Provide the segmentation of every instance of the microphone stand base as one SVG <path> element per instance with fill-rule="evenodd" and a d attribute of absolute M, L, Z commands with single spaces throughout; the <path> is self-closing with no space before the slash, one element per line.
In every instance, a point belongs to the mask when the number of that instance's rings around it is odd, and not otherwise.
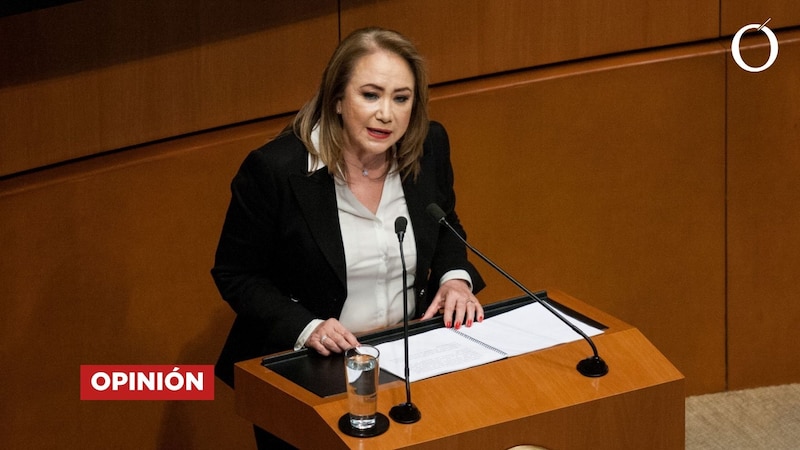
<path fill-rule="evenodd" d="M 583 375 L 587 377 L 602 377 L 608 373 L 609 369 L 604 360 L 598 356 L 593 356 L 580 361 L 577 365 L 577 370 Z"/>
<path fill-rule="evenodd" d="M 404 424 L 411 424 L 421 420 L 421 413 L 413 403 L 404 403 L 392 407 L 388 415 L 396 422 Z"/>

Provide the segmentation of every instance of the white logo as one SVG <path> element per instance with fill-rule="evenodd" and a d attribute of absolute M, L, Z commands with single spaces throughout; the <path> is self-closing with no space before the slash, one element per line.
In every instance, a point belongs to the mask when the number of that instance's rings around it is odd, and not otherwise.
<path fill-rule="evenodd" d="M 750 24 L 743 27 L 735 34 L 731 46 L 732 56 L 737 65 L 746 71 L 755 73 L 763 71 L 769 68 L 775 61 L 778 55 L 778 43 L 777 38 L 773 31 L 765 25 L 772 19 L 770 18 L 762 24 Z M 763 31 L 769 40 L 770 48 L 770 52 L 768 60 L 761 67 L 750 67 L 742 58 L 739 46 L 742 36 L 749 30 Z"/>

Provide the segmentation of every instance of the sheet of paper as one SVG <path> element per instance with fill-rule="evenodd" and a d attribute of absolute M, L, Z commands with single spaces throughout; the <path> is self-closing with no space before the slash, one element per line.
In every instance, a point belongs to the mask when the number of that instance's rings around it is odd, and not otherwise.
<path fill-rule="evenodd" d="M 411 336 L 409 340 L 409 364 L 410 380 L 415 381 L 438 375 L 472 367 L 505 358 L 506 356 L 485 346 L 459 335 L 451 329 L 445 328 L 439 328 L 420 334 Z M 380 352 L 379 364 L 381 368 L 401 378 L 405 377 L 405 365 L 404 340 L 399 340 L 385 343 L 377 346 Z"/>
<path fill-rule="evenodd" d="M 463 327 L 458 331 L 503 351 L 509 356 L 514 356 L 572 341 L 583 339 L 579 334 L 537 302 L 517 308 L 513 310 L 487 319 L 480 323 L 475 323 L 471 328 Z M 589 336 L 601 334 L 602 330 L 593 327 L 571 317 L 565 315 L 565 318 Z"/>
<path fill-rule="evenodd" d="M 582 339 L 580 335 L 540 304 L 535 302 L 487 319 L 470 327 L 462 327 L 458 330 L 440 328 L 409 337 L 409 368 L 411 382 L 492 362 L 510 356 L 514 356 Z M 400 339 L 379 345 L 381 368 L 401 378 L 405 377 L 404 341 Z M 590 336 L 601 334 L 602 330 L 565 315 L 566 319 Z"/>

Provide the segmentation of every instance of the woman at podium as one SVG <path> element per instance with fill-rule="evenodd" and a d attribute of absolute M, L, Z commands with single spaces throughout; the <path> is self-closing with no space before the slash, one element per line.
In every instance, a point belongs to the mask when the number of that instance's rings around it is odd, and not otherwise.
<path fill-rule="evenodd" d="M 458 328 L 483 319 L 483 310 L 475 295 L 485 284 L 473 265 L 468 261 L 465 246 L 425 211 L 428 205 L 436 202 L 447 214 L 446 220 L 464 234 L 456 213 L 448 136 L 442 125 L 428 120 L 428 80 L 423 60 L 409 40 L 396 32 L 378 28 L 356 30 L 339 44 L 326 67 L 319 88 L 282 133 L 248 155 L 231 183 L 232 193 L 211 273 L 222 297 L 237 314 L 216 367 L 218 377 L 233 387 L 233 363 L 289 349 L 308 348 L 327 356 L 358 345 L 355 333 L 402 323 L 404 291 L 400 250 L 395 222 L 400 216 L 408 219 L 403 245 L 408 277 L 407 292 L 409 317 L 427 319 L 440 313 L 445 326 Z M 257 429 L 258 446 L 278 445 L 271 436 Z"/>

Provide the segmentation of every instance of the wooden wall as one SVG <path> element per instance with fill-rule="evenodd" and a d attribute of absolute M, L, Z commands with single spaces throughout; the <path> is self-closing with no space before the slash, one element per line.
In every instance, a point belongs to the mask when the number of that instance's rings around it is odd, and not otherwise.
<path fill-rule="evenodd" d="M 432 104 L 433 116 L 448 124 L 454 147 L 474 149 L 456 160 L 457 192 L 471 239 L 531 288 L 560 287 L 639 327 L 684 374 L 691 392 L 724 390 L 725 371 L 724 236 L 725 52 L 717 43 L 578 63 L 455 86 L 439 91 Z M 489 286 L 484 298 L 505 298 L 519 294 L 517 289 L 487 268 Z M 703 327 L 697 327 L 697 317 L 702 317 Z"/>
<path fill-rule="evenodd" d="M 218 383 L 214 402 L 79 402 L 78 369 L 81 364 L 212 364 L 233 318 L 208 276 L 229 193 L 227 184 L 246 153 L 274 135 L 311 93 L 339 36 L 373 23 L 397 29 L 412 37 L 428 60 L 433 83 L 431 116 L 445 124 L 451 136 L 460 210 L 473 242 L 533 289 L 559 288 L 640 328 L 687 377 L 687 395 L 800 380 L 786 341 L 800 315 L 792 287 L 800 262 L 797 135 L 800 121 L 800 13 L 793 0 L 611 1 L 604 2 L 361 0 L 236 2 L 178 0 L 174 2 L 85 0 L 0 19 L 0 237 L 0 296 L 1 412 L 0 446 L 7 448 L 91 447 L 136 448 L 252 448 L 250 426 L 233 413 L 232 392 Z M 730 59 L 730 36 L 743 25 L 766 21 L 781 40 L 776 65 L 759 74 L 744 72 Z M 486 303 L 518 294 L 514 288 L 484 267 L 490 286 L 480 297 Z M 743 55 L 755 64 L 765 59 L 766 39 L 759 35 L 744 39 Z"/>
<path fill-rule="evenodd" d="M 728 385 L 730 389 L 798 382 L 800 365 L 794 355 L 793 342 L 800 316 L 800 303 L 797 299 L 797 275 L 800 271 L 800 108 L 800 31 L 781 33 L 779 56 L 774 66 L 757 75 L 742 71 L 730 61 L 727 82 L 728 114 L 727 118 L 728 236 L 727 308 L 728 320 Z M 755 66 L 767 60 L 768 47 L 758 39 L 742 55 Z"/>
<path fill-rule="evenodd" d="M 0 55 L 0 144 L 0 176 L 99 153 L 296 110 L 316 87 L 320 74 L 339 38 L 336 0 L 286 0 L 238 2 L 235 7 L 228 2 L 213 0 L 192 1 L 126 0 L 117 1 L 85 0 L 71 4 L 1 19 L 0 38 L 4 48 Z"/>
<path fill-rule="evenodd" d="M 213 364 L 234 316 L 215 291 L 209 272 L 229 195 L 226 186 L 248 148 L 254 148 L 278 130 L 279 123 L 268 122 L 196 136 L 54 168 L 5 181 L 0 196 L 0 216 L 2 220 L 0 271 L 0 296 L 4 300 L 0 322 L 4 368 L 0 373 L 2 390 L 0 443 L 3 448 L 126 448 L 247 448 L 253 442 L 248 424 L 233 413 L 233 392 L 218 381 L 214 402 L 80 402 L 79 366 L 83 364 Z"/>

